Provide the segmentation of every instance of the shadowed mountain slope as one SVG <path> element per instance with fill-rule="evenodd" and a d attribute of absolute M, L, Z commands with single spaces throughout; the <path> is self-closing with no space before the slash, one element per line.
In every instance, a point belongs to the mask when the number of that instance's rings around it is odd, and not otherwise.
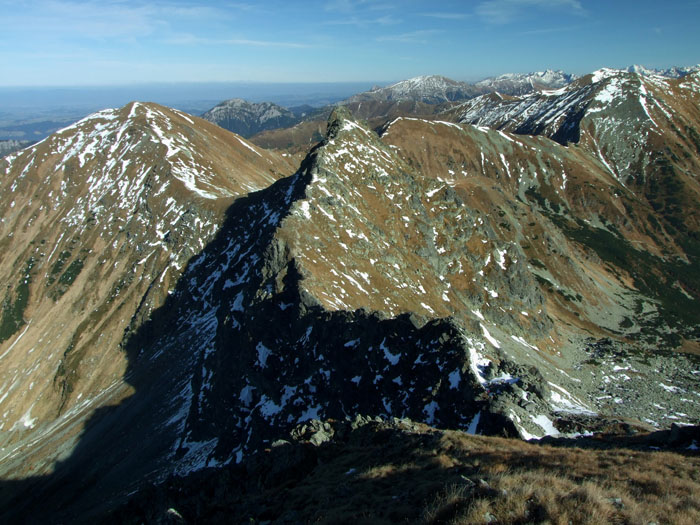
<path fill-rule="evenodd" d="M 697 448 L 700 427 L 689 427 L 632 436 L 619 435 L 579 440 L 569 447 L 564 443 L 532 444 L 513 439 L 467 435 L 460 431 L 440 430 L 407 420 L 376 421 L 359 416 L 350 421 L 327 421 L 301 425 L 283 440 L 243 464 L 204 470 L 185 477 L 173 477 L 159 485 L 147 487 L 105 520 L 109 523 L 140 523 L 179 518 L 183 522 L 230 523 L 232 515 L 245 520 L 278 523 L 340 523 L 367 522 L 385 524 L 406 522 L 428 524 L 453 523 L 468 524 L 488 521 L 512 525 L 545 521 L 596 525 L 617 522 L 692 525 L 700 518 L 700 504 L 694 496 L 700 488 L 695 472 L 700 464 Z"/>
<path fill-rule="evenodd" d="M 258 149 L 213 125 L 157 105 L 133 103 L 118 110 L 106 110 L 89 117 L 26 150 L 0 161 L 2 177 L 0 274 L 4 283 L 0 329 L 1 441 L 3 458 L 15 457 L 24 446 L 60 431 L 69 442 L 76 430 L 70 430 L 101 403 L 118 400 L 130 391 L 122 379 L 128 364 L 122 345 L 126 334 L 138 328 L 163 301 L 180 275 L 183 267 L 215 234 L 229 205 L 236 196 L 266 186 L 285 173 L 293 171 L 283 158 Z M 4 461 L 2 471 L 17 478 L 27 471 Z M 42 473 L 52 462 L 46 457 L 31 467 Z M 57 446 L 54 455 L 65 453 Z"/>
<path fill-rule="evenodd" d="M 219 465 L 248 462 L 300 424 L 319 419 L 342 420 L 360 414 L 383 418 L 406 417 L 436 426 L 530 438 L 576 434 L 606 427 L 609 421 L 624 419 L 634 428 L 667 428 L 674 422 L 692 423 L 700 417 L 698 362 L 697 288 L 692 229 L 670 231 L 670 220 L 586 143 L 568 147 L 543 136 L 527 136 L 448 122 L 398 118 L 377 133 L 353 119 L 347 108 L 332 113 L 325 138 L 310 152 L 296 173 L 228 203 L 206 197 L 220 191 L 235 195 L 230 178 L 207 178 L 201 163 L 188 183 L 197 196 L 192 219 L 211 213 L 211 233 L 183 250 L 169 286 L 145 309 L 122 306 L 130 315 L 112 336 L 125 352 L 111 370 L 119 385 L 113 394 L 103 379 L 99 391 L 116 406 L 103 408 L 88 419 L 89 411 L 71 413 L 82 433 L 76 447 L 65 446 L 52 475 L 7 483 L 5 494 L 18 494 L 12 506 L 21 516 L 24 489 L 40 495 L 63 517 L 75 519 L 104 511 L 144 483 Z M 4 456 L 3 468 L 23 479 L 33 469 L 47 474 L 64 426 L 33 426 L 34 407 L 16 412 L 14 425 L 24 425 L 21 443 Z M 81 354 L 70 348 L 54 361 L 52 409 L 79 404 L 84 366 L 114 359 L 97 337 Z M 245 153 L 272 181 L 277 159 L 226 133 L 228 143 L 196 150 L 204 157 Z M 23 313 L 2 350 L 25 367 L 36 366 L 29 314 Z M 159 139 L 173 178 L 187 145 L 150 127 Z M 696 169 L 692 156 L 671 166 L 673 170 Z M 681 200 L 677 211 L 693 216 L 697 205 Z M 17 391 L 31 392 L 30 383 L 17 375 Z M 41 289 L 33 277 L 25 283 L 37 299 Z M 149 236 L 128 244 L 133 251 L 149 243 Z M 690 109 L 683 116 L 694 127 L 699 119 Z M 80 147 L 76 165 L 93 150 Z M 650 162 L 645 181 L 659 176 Z M 3 241 L 12 247 L 17 226 Z M 22 304 L 15 291 L 7 304 Z M 52 305 L 48 291 L 38 304 Z M 125 132 L 111 146 L 124 145 Z M 100 325 L 87 321 L 83 331 Z M 150 113 L 167 111 L 146 105 Z M 602 110 L 619 111 L 614 103 Z"/>

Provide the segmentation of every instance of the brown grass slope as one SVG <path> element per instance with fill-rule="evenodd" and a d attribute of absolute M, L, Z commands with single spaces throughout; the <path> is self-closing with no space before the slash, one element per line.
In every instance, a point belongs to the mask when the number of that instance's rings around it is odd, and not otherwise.
<path fill-rule="evenodd" d="M 283 157 L 256 147 L 210 123 L 155 104 L 132 103 L 118 110 L 105 110 L 55 134 L 35 146 L 0 161 L 0 279 L 6 285 L 1 293 L 0 330 L 0 439 L 3 475 L 20 476 L 33 469 L 48 469 L 91 412 L 104 403 L 114 403 L 131 392 L 122 378 L 128 362 L 121 345 L 126 333 L 137 328 L 166 297 L 185 264 L 216 233 L 226 209 L 237 196 L 266 186 L 295 169 Z M 52 435 L 57 438 L 39 456 L 41 466 L 33 465 L 21 451 Z"/>
<path fill-rule="evenodd" d="M 406 420 L 356 422 L 330 422 L 320 426 L 334 437 L 318 446 L 298 436 L 281 442 L 242 465 L 221 470 L 207 470 L 182 478 L 170 478 L 166 483 L 143 490 L 106 520 L 115 523 L 141 523 L 168 519 L 182 523 L 309 523 L 542 524 L 693 524 L 700 520 L 700 456 L 685 447 L 693 441 L 679 440 L 676 449 L 650 450 L 643 439 L 630 440 L 622 435 L 610 439 L 614 442 L 590 440 L 580 448 L 525 443 L 518 440 L 476 436 L 454 431 L 436 429 Z"/>
<path fill-rule="evenodd" d="M 305 154 L 325 137 L 327 129 L 327 119 L 333 108 L 327 107 L 316 113 L 311 118 L 290 127 L 275 129 L 261 132 L 251 137 L 250 141 L 263 148 L 282 150 L 290 154 Z M 372 129 L 378 129 L 395 119 L 399 117 L 414 117 L 429 118 L 445 109 L 450 104 L 429 104 L 412 100 L 393 101 L 383 100 L 369 100 L 357 102 L 347 102 L 342 106 L 347 108 L 355 119 L 362 121 Z"/>

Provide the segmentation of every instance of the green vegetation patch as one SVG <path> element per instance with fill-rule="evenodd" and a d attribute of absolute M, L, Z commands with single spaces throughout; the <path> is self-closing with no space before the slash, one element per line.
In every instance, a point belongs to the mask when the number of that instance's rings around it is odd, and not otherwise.
<path fill-rule="evenodd" d="M 693 127 L 685 126 L 686 135 L 692 142 L 698 154 L 700 155 L 700 135 Z"/>
<path fill-rule="evenodd" d="M 661 328 L 664 324 L 678 329 L 678 333 L 694 338 L 698 336 L 700 324 L 700 313 L 695 300 L 683 293 L 681 287 L 692 292 L 700 291 L 700 262 L 693 244 L 695 240 L 692 236 L 684 235 L 680 236 L 686 241 L 680 243 L 687 251 L 690 263 L 677 259 L 663 259 L 643 250 L 638 250 L 617 231 L 614 225 L 605 222 L 607 229 L 593 227 L 580 219 L 573 219 L 553 211 L 548 201 L 532 188 L 526 194 L 537 202 L 543 212 L 570 239 L 593 250 L 601 260 L 609 264 L 609 270 L 619 275 L 619 270 L 624 270 L 632 277 L 635 288 L 645 295 L 658 301 L 661 315 L 656 322 L 657 326 L 649 326 L 649 328 Z M 682 342 L 679 334 L 660 334 L 671 347 L 676 347 Z"/>
<path fill-rule="evenodd" d="M 75 280 L 79 274 L 82 270 L 84 263 L 79 257 L 73 261 L 68 267 L 65 272 L 61 275 L 58 282 L 66 286 L 70 286 Z"/>
<path fill-rule="evenodd" d="M 70 258 L 71 254 L 70 250 L 65 250 L 60 253 L 58 258 L 54 264 L 50 269 L 46 285 L 47 287 L 52 285 L 56 280 L 61 273 L 66 262 Z"/>
<path fill-rule="evenodd" d="M 84 267 L 84 258 L 89 251 L 82 249 L 77 257 L 64 269 L 65 265 L 72 255 L 69 250 L 65 250 L 60 253 L 58 258 L 50 270 L 46 284 L 47 288 L 55 284 L 57 285 L 47 294 L 55 301 L 65 294 L 68 289 L 74 282 Z"/>
<path fill-rule="evenodd" d="M 700 266 L 697 262 L 688 264 L 680 260 L 664 260 L 645 251 L 637 250 L 626 240 L 619 235 L 600 228 L 594 228 L 579 220 L 576 227 L 562 221 L 559 225 L 570 238 L 593 249 L 602 260 L 627 271 L 633 279 L 636 288 L 642 293 L 659 301 L 664 318 L 672 326 L 684 329 L 700 324 L 700 311 L 697 307 L 694 300 L 684 294 L 675 283 L 691 290 L 700 290 Z"/>
<path fill-rule="evenodd" d="M 31 273 L 36 261 L 34 257 L 30 257 L 26 264 L 19 282 L 13 292 L 9 287 L 2 304 L 2 315 L 0 323 L 0 342 L 7 340 L 19 330 L 25 323 L 23 315 L 29 300 L 29 285 L 31 282 Z"/>

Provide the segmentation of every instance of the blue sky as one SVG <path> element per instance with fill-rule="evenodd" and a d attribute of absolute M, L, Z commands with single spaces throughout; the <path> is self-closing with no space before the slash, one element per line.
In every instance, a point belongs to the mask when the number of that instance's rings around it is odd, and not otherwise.
<path fill-rule="evenodd" d="M 475 80 L 500 73 L 560 69 L 581 74 L 606 66 L 622 67 L 636 63 L 652 67 L 700 64 L 700 0 L 591 0 L 477 0 L 473 1 L 361 0 L 190 2 L 175 0 L 136 2 L 128 0 L 73 1 L 63 0 L 0 0 L 0 86 L 103 85 L 157 82 L 220 82 L 243 81 L 280 82 L 393 81 L 424 74 L 440 74 L 459 80 Z"/>

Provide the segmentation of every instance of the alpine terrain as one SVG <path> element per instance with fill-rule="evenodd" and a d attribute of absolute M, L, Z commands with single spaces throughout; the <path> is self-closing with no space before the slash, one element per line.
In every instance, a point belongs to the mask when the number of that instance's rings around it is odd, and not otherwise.
<path fill-rule="evenodd" d="M 254 145 L 203 120 L 153 104 L 132 103 L 120 109 L 100 112 L 1 162 L 0 270 L 4 281 L 0 350 L 1 507 L 9 520 L 30 517 L 57 522 L 102 519 L 114 511 L 114 521 L 182 520 L 339 521 L 330 511 L 348 496 L 344 480 L 381 478 L 380 461 L 401 456 L 400 473 L 437 469 L 459 484 L 464 508 L 514 490 L 504 485 L 494 490 L 465 450 L 478 450 L 486 474 L 497 458 L 485 435 L 575 444 L 594 434 L 664 432 L 664 441 L 638 441 L 639 448 L 679 443 L 696 466 L 697 430 L 680 428 L 700 422 L 700 183 L 700 72 L 674 78 L 616 70 L 602 70 L 558 85 L 510 95 L 494 92 L 455 102 L 462 88 L 435 76 L 439 94 L 416 102 L 445 104 L 429 118 L 390 115 L 369 125 L 342 105 L 331 111 L 323 135 L 298 166 L 287 156 Z M 432 480 L 430 486 L 387 496 L 382 506 L 414 505 L 386 520 L 448 522 L 420 510 L 446 486 Z M 650 504 L 628 515 L 632 504 L 607 493 L 599 498 L 611 519 L 665 521 L 670 515 Z M 518 519 L 486 513 L 505 523 L 538 522 L 547 518 L 532 496 L 524 496 Z M 334 489 L 303 511 L 309 495 L 296 490 L 319 479 L 335 479 Z M 538 455 L 513 439 L 492 445 L 512 458 Z M 373 521 L 378 515 L 357 510 L 341 517 Z M 269 487 L 286 495 L 263 505 Z M 688 516 L 700 516 L 700 506 L 689 496 Z M 395 92 L 412 92 L 411 80 Z M 601 468 L 617 461 L 605 455 Z"/>
<path fill-rule="evenodd" d="M 230 99 L 219 104 L 202 115 L 203 118 L 223 128 L 243 136 L 248 137 L 265 130 L 289 127 L 299 120 L 293 112 L 288 109 L 269 102 L 253 103 L 240 99 Z"/>
<path fill-rule="evenodd" d="M 344 100 L 340 104 L 348 108 L 355 118 L 365 120 L 370 127 L 379 128 L 389 120 L 402 116 L 432 118 L 450 108 L 453 103 L 473 98 L 483 94 L 497 91 L 504 94 L 525 94 L 540 90 L 563 87 L 577 77 L 560 71 L 546 71 L 526 74 L 511 74 L 486 79 L 475 84 L 460 82 L 436 75 L 416 77 L 384 87 L 377 87 Z M 334 106 L 328 106 L 314 110 L 299 111 L 305 108 L 289 108 L 298 118 L 284 127 L 274 125 L 273 121 L 267 121 L 264 114 L 255 121 L 260 132 L 249 138 L 261 147 L 283 149 L 290 153 L 296 153 L 301 149 L 305 150 L 322 139 L 325 129 L 326 122 Z M 231 131 L 245 134 L 250 118 L 249 112 L 232 108 L 250 107 L 250 104 L 240 102 L 232 106 L 229 100 L 206 113 L 205 118 Z M 213 118 L 222 113 L 225 106 L 228 120 Z"/>
<path fill-rule="evenodd" d="M 566 73 L 562 71 L 557 71 L 547 70 L 542 72 L 537 72 L 526 74 L 506 74 L 485 79 L 476 83 L 475 86 L 481 88 L 509 95 L 522 95 L 533 92 L 561 88 L 569 84 L 579 77 L 575 75 Z"/>

